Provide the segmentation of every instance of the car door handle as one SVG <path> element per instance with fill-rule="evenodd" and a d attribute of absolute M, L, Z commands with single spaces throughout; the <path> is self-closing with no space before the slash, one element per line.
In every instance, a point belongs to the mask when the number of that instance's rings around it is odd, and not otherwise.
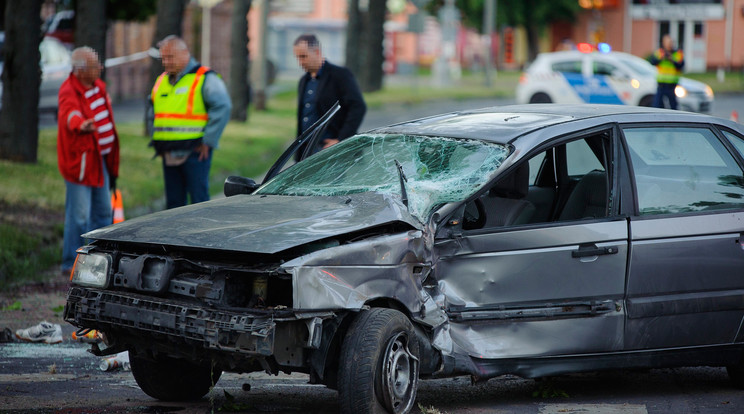
<path fill-rule="evenodd" d="M 617 254 L 619 250 L 617 246 L 602 247 L 598 247 L 595 245 L 590 245 L 586 246 L 582 246 L 577 250 L 571 252 L 573 258 L 577 258 L 595 256 L 613 254 Z"/>

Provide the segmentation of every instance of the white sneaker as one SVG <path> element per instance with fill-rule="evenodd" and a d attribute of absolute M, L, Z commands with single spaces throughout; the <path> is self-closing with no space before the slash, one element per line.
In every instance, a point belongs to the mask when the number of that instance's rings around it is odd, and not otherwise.
<path fill-rule="evenodd" d="M 61 343 L 63 340 L 61 326 L 58 324 L 54 324 L 44 321 L 30 328 L 16 330 L 15 335 L 18 339 L 29 342 L 43 342 L 49 344 Z"/>

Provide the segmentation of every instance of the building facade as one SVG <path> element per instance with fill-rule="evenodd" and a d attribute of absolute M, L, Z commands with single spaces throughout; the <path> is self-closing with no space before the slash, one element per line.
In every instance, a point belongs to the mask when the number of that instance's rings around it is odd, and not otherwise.
<path fill-rule="evenodd" d="M 700 72 L 719 68 L 736 70 L 744 67 L 744 49 L 740 46 L 744 38 L 744 0 L 579 0 L 579 4 L 584 8 L 575 24 L 555 24 L 551 31 L 551 46 L 555 49 L 563 39 L 568 38 L 575 42 L 607 42 L 616 50 L 623 51 L 645 58 L 659 47 L 663 35 L 670 34 L 676 45 L 685 51 L 685 72 Z"/>

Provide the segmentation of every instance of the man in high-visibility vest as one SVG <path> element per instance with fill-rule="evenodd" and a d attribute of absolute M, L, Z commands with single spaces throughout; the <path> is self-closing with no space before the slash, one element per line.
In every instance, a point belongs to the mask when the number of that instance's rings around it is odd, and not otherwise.
<path fill-rule="evenodd" d="M 671 109 L 677 109 L 677 99 L 675 93 L 675 89 L 679 80 L 684 64 L 684 58 L 682 50 L 674 48 L 672 38 L 667 34 L 662 37 L 662 47 L 653 53 L 650 61 L 658 68 L 657 81 L 657 92 L 654 99 L 653 107 L 664 108 L 664 96 L 668 99 Z"/>
<path fill-rule="evenodd" d="M 185 42 L 179 37 L 171 35 L 159 43 L 160 56 L 165 70 L 157 79 L 152 89 L 150 97 L 153 109 L 147 120 L 151 122 L 152 140 L 151 144 L 162 158 L 165 184 L 166 209 L 187 205 L 187 194 L 191 204 L 209 200 L 208 180 L 213 150 L 217 148 L 220 137 L 229 119 L 231 108 L 230 96 L 221 77 L 209 68 L 198 63 L 191 55 Z"/>

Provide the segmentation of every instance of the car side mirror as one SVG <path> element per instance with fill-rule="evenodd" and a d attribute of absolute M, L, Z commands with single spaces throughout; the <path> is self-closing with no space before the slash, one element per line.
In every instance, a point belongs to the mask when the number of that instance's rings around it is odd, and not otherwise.
<path fill-rule="evenodd" d="M 254 192 L 260 185 L 258 184 L 252 179 L 240 176 L 230 176 L 225 180 L 224 189 L 224 195 L 228 197 L 241 194 L 250 194 Z"/>

